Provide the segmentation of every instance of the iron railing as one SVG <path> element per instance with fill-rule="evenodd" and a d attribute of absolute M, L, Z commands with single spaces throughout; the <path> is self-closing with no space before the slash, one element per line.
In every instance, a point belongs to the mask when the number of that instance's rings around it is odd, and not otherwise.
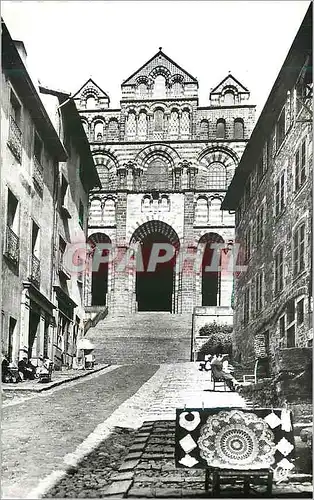
<path fill-rule="evenodd" d="M 8 226 L 7 227 L 6 240 L 5 255 L 17 264 L 19 260 L 19 238 L 12 229 Z"/>
<path fill-rule="evenodd" d="M 33 162 L 33 178 L 34 184 L 37 189 L 40 193 L 42 193 L 44 184 L 43 179 L 43 168 L 36 157 L 34 155 Z"/>
<path fill-rule="evenodd" d="M 41 276 L 40 261 L 33 253 L 31 256 L 31 272 L 30 277 L 33 282 L 39 287 L 40 283 Z"/>
<path fill-rule="evenodd" d="M 18 160 L 20 162 L 21 162 L 22 156 L 22 133 L 19 127 L 12 116 L 10 116 L 9 134 L 8 143 L 9 146 L 12 152 Z"/>

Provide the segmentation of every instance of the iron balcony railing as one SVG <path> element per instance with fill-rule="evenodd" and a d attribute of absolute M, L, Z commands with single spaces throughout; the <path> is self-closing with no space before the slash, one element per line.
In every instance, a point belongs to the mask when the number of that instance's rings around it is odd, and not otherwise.
<path fill-rule="evenodd" d="M 22 133 L 19 127 L 12 116 L 10 116 L 9 134 L 8 143 L 9 146 L 11 150 L 20 163 L 21 162 L 22 156 Z"/>
<path fill-rule="evenodd" d="M 5 255 L 17 264 L 19 260 L 19 238 L 12 229 L 8 226 L 7 227 L 6 240 Z"/>
<path fill-rule="evenodd" d="M 43 179 L 43 168 L 36 157 L 34 155 L 33 162 L 33 179 L 35 186 L 36 187 L 38 191 L 42 193 L 44 184 Z"/>
<path fill-rule="evenodd" d="M 30 277 L 32 282 L 33 281 L 39 288 L 41 276 L 40 261 L 33 253 L 31 256 L 31 272 Z"/>

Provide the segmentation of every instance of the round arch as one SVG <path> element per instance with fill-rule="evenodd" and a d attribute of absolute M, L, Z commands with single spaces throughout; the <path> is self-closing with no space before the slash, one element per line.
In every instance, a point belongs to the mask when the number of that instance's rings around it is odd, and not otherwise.
<path fill-rule="evenodd" d="M 130 239 L 130 246 L 135 253 L 137 265 L 136 272 L 133 283 L 135 290 L 136 307 L 138 311 L 156 311 L 175 312 L 176 296 L 178 293 L 178 281 L 176 273 L 176 260 L 180 247 L 180 243 L 179 238 L 176 232 L 170 225 L 163 221 L 159 220 L 150 220 L 137 227 Z"/>
<path fill-rule="evenodd" d="M 135 158 L 135 161 L 139 167 L 143 168 L 149 159 L 155 154 L 163 155 L 171 162 L 172 166 L 178 166 L 179 161 L 182 161 L 180 156 L 176 150 L 167 145 L 157 143 L 159 144 L 153 144 L 144 148 L 139 152 Z"/>

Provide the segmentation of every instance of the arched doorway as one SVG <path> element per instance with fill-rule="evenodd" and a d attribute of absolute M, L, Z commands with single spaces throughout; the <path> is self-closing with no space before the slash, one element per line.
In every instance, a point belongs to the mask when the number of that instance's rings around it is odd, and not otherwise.
<path fill-rule="evenodd" d="M 138 311 L 157 311 L 174 312 L 175 295 L 177 292 L 177 283 L 175 270 L 176 256 L 180 246 L 179 239 L 176 233 L 171 226 L 162 221 L 153 220 L 145 223 L 135 231 L 130 243 L 137 244 L 137 250 L 136 254 L 138 263 L 135 281 L 135 294 Z M 164 257 L 166 261 L 154 263 L 153 256 L 155 251 L 158 257 Z M 153 245 L 160 244 L 159 250 Z"/>
<path fill-rule="evenodd" d="M 101 262 L 98 267 L 98 269 L 92 269 L 91 276 L 91 306 L 105 306 L 107 302 L 108 286 L 108 258 L 106 262 Z M 94 263 L 98 259 L 95 255 L 96 251 L 99 257 L 99 251 L 102 257 L 108 257 L 110 251 L 111 250 L 107 248 L 101 249 L 101 244 L 111 245 L 111 241 L 109 237 L 105 234 L 99 233 L 95 233 L 88 238 L 88 242 L 92 249 L 91 257 Z"/>
<path fill-rule="evenodd" d="M 214 254 L 218 251 L 214 248 L 210 248 L 212 243 L 223 243 L 224 241 L 222 237 L 216 233 L 207 233 L 199 239 L 199 244 L 205 245 L 202 262 L 202 306 L 218 306 L 221 302 L 221 274 L 217 267 L 220 266 L 220 257 L 215 257 Z M 207 271 L 205 267 L 212 267 L 213 269 Z"/>

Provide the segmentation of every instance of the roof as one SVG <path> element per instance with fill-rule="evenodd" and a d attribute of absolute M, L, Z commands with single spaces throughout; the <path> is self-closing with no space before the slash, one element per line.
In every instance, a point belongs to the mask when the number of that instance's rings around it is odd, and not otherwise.
<path fill-rule="evenodd" d="M 110 103 L 110 99 L 107 93 L 97 84 L 96 83 L 92 78 L 89 78 L 80 88 L 72 97 L 75 98 L 84 88 L 88 83 L 92 83 L 94 86 L 98 88 L 100 92 L 103 96 L 104 97 L 108 98 L 108 99 Z"/>
<path fill-rule="evenodd" d="M 230 73 L 213 89 L 212 89 L 210 93 L 213 94 L 218 93 L 217 90 L 219 87 L 223 87 L 225 82 L 229 79 L 230 80 L 236 83 L 240 88 L 240 92 L 247 93 L 249 93 L 249 90 L 245 87 Z"/>
<path fill-rule="evenodd" d="M 31 117 L 47 148 L 52 156 L 59 161 L 66 161 L 67 157 L 67 153 L 54 127 L 42 102 L 26 68 L 6 26 L 5 22 L 1 19 L 2 29 L 2 66 L 3 70 L 8 76 L 14 88 L 18 93 L 24 106 L 28 109 Z"/>
<path fill-rule="evenodd" d="M 68 125 L 71 129 L 71 136 L 80 154 L 82 160 L 83 176 L 82 182 L 90 189 L 97 186 L 101 187 L 100 181 L 94 161 L 91 152 L 88 140 L 83 127 L 80 115 L 74 102 L 73 97 L 67 92 L 50 89 L 46 87 L 40 86 L 40 92 L 44 94 L 48 94 L 56 96 L 58 98 L 60 105 L 59 109 L 63 109 L 67 116 Z"/>
<path fill-rule="evenodd" d="M 263 147 L 275 125 L 286 100 L 288 91 L 295 86 L 307 54 L 312 58 L 312 5 L 311 3 L 283 64 L 249 140 L 222 204 L 222 209 L 232 210 L 236 209 L 241 199 L 247 179 L 254 168 L 262 152 Z M 312 67 L 308 68 L 312 71 Z"/>
<path fill-rule="evenodd" d="M 161 48 L 160 48 L 158 52 L 150 59 L 146 62 L 137 70 L 132 74 L 125 80 L 123 81 L 122 86 L 130 84 L 130 80 L 134 78 L 134 76 L 138 74 L 139 73 L 155 59 L 158 57 L 163 56 L 166 60 L 180 71 L 184 73 L 192 82 L 197 84 L 198 86 L 198 82 L 196 78 L 194 77 L 180 66 L 163 52 Z"/>

